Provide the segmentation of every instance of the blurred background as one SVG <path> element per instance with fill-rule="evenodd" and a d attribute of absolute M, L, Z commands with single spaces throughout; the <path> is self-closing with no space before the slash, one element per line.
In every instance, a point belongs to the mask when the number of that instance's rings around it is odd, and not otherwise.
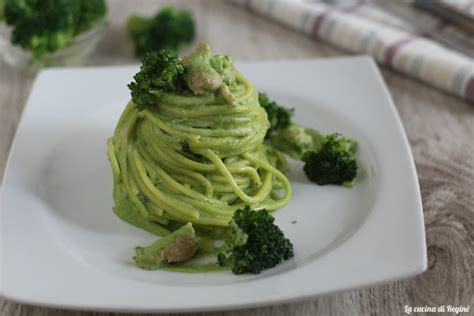
<path fill-rule="evenodd" d="M 0 101 L 0 181 L 17 125 L 37 71 L 46 66 L 100 66 L 138 64 L 146 49 L 168 45 L 185 55 L 197 41 L 207 41 L 216 53 L 232 55 L 236 61 L 324 58 L 360 54 L 370 55 L 378 62 L 406 130 L 415 159 L 423 200 L 428 248 L 429 270 L 413 279 L 361 290 L 352 291 L 297 303 L 231 313 L 235 315 L 248 315 L 373 314 L 389 315 L 402 313 L 404 306 L 468 305 L 473 303 L 474 225 L 474 130 L 474 0 L 402 0 L 398 1 L 380 0 L 320 0 L 247 0 L 241 1 L 199 0 L 179 1 L 127 0 L 111 0 L 106 2 L 106 9 L 95 16 L 87 15 L 92 23 L 80 23 L 45 41 L 32 40 L 40 25 L 15 34 L 17 43 L 12 43 L 15 26 L 20 25 L 18 14 L 0 10 Z M 63 314 L 63 312 L 13 303 L 0 299 L 5 315 L 30 315 Z M 172 5 L 172 10 L 163 13 L 164 4 Z M 39 13 L 31 18 L 34 22 L 42 17 Z M 15 0 L 0 0 L 1 6 Z M 138 16 L 134 23 L 130 22 L 132 15 Z M 150 43 L 149 39 L 162 38 Z M 89 4 L 101 1 L 90 0 Z"/>
<path fill-rule="evenodd" d="M 198 41 L 207 41 L 215 50 L 242 60 L 314 57 L 314 42 L 321 42 L 338 49 L 343 54 L 368 54 L 385 67 L 472 102 L 474 97 L 474 0 L 409 0 L 401 1 L 379 0 L 248 0 L 210 1 L 175 1 L 166 7 L 151 1 L 136 1 L 132 7 L 119 1 L 109 2 L 105 0 L 73 0 L 66 4 L 56 1 L 46 1 L 24 6 L 19 0 L 1 0 L 0 6 L 0 43 L 0 57 L 6 63 L 18 69 L 27 69 L 32 73 L 47 66 L 108 65 L 138 62 L 146 52 L 170 48 L 182 54 L 188 52 L 191 46 Z M 258 54 L 245 46 L 258 47 Z M 320 49 L 317 55 L 324 55 L 326 50 Z M 274 46 L 276 35 L 279 47 Z M 306 35 L 297 37 L 295 33 Z"/>

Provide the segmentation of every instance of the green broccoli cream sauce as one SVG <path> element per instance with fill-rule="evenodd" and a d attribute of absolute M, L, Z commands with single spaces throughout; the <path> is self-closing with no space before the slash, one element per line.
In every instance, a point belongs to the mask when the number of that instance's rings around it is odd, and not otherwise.
<path fill-rule="evenodd" d="M 114 210 L 115 214 L 128 223 L 162 237 L 149 246 L 143 247 L 136 247 L 134 261 L 140 267 L 147 270 L 154 270 L 158 269 L 183 273 L 198 273 L 222 271 L 228 271 L 229 267 L 223 267 L 216 263 L 201 263 L 203 264 L 184 262 L 192 258 L 192 260 L 216 255 L 222 248 L 214 246 L 214 238 L 223 238 L 225 231 L 216 231 L 214 236 L 208 237 L 205 236 L 210 235 L 209 229 L 197 227 L 197 233 L 191 223 L 185 225 L 173 232 L 142 217 L 138 211 L 130 212 L 130 209 L 135 209 L 125 192 L 121 188 L 122 185 L 119 179 L 114 179 L 115 184 L 114 195 L 116 203 Z"/>
<path fill-rule="evenodd" d="M 203 273 L 208 272 L 227 271 L 231 269 L 227 267 L 223 267 L 216 263 L 207 263 L 209 264 L 205 264 L 199 265 L 200 264 L 192 265 L 174 265 L 166 264 L 161 266 L 160 269 L 169 271 L 173 272 L 186 273 Z"/>

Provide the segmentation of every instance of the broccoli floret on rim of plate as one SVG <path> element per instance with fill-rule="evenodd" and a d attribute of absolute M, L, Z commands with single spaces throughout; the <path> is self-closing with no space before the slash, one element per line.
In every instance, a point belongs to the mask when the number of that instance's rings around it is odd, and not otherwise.
<path fill-rule="evenodd" d="M 234 274 L 239 274 L 248 273 L 257 274 L 266 269 L 271 268 L 284 261 L 290 259 L 294 256 L 292 243 L 284 235 L 278 226 L 274 224 L 274 218 L 265 210 L 254 211 L 247 208 L 245 209 L 236 211 L 230 224 L 230 230 L 223 251 L 218 254 L 218 261 L 221 266 L 230 267 Z"/>
<path fill-rule="evenodd" d="M 178 51 L 191 43 L 195 36 L 195 31 L 194 22 L 191 13 L 186 10 L 176 9 L 168 4 L 151 17 L 147 17 L 138 15 L 133 15 L 129 17 L 126 23 L 126 29 L 134 42 L 135 48 L 135 55 L 142 58 L 146 53 L 166 48 L 171 50 Z"/>
<path fill-rule="evenodd" d="M 127 85 L 131 91 L 132 99 L 139 110 L 143 109 L 147 107 L 155 105 L 159 100 L 163 93 L 179 90 L 183 85 L 183 81 L 184 67 L 180 59 L 173 50 L 163 49 L 158 52 L 153 52 L 146 54 L 142 61 L 141 69 L 134 77 L 135 81 Z"/>

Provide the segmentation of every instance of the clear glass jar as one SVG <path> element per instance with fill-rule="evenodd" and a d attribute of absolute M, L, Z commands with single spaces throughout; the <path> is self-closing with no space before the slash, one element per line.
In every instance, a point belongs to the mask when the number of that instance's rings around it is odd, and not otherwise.
<path fill-rule="evenodd" d="M 75 36 L 71 44 L 59 50 L 46 55 L 38 61 L 32 62 L 32 56 L 30 52 L 17 45 L 12 44 L 10 40 L 11 27 L 0 21 L 0 59 L 14 67 L 22 69 L 26 69 L 33 72 L 45 67 L 77 66 L 83 64 L 87 57 L 92 53 L 103 34 L 106 28 L 106 20 L 102 19 L 91 29 Z"/>

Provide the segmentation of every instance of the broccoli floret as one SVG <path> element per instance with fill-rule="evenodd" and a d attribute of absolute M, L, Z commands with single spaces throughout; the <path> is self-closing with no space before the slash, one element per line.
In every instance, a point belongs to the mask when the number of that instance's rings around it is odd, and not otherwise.
<path fill-rule="evenodd" d="M 64 47 L 71 42 L 75 31 L 75 26 L 78 20 L 80 9 L 80 1 L 58 0 L 33 1 L 25 0 L 6 0 L 5 5 L 5 19 L 7 24 L 13 27 L 11 38 L 11 42 L 20 46 L 27 50 L 31 51 L 35 58 L 39 58 L 49 52 L 52 52 Z"/>
<path fill-rule="evenodd" d="M 274 147 L 295 159 L 304 161 L 305 164 L 303 169 L 309 180 L 320 185 L 331 184 L 341 185 L 347 187 L 352 187 L 357 175 L 358 164 L 355 157 L 356 145 L 357 144 L 354 140 L 348 139 L 337 133 L 324 135 L 314 129 L 300 125 L 291 121 L 291 116 L 293 112 L 269 100 L 268 96 L 259 92 L 259 99 L 260 103 L 266 110 L 272 126 L 266 136 L 267 140 Z"/>
<path fill-rule="evenodd" d="M 136 247 L 133 259 L 138 266 L 144 269 L 153 270 L 160 268 L 163 264 L 184 262 L 189 260 L 194 256 L 200 245 L 200 240 L 196 235 L 191 223 L 188 223 L 179 229 L 163 238 L 159 239 L 149 246 L 145 247 Z"/>
<path fill-rule="evenodd" d="M 294 158 L 294 159 L 301 160 L 303 156 L 306 152 L 319 148 L 325 136 L 314 130 L 292 122 L 289 126 L 272 134 L 269 140 L 274 147 Z"/>
<path fill-rule="evenodd" d="M 355 157 L 356 147 L 356 141 L 348 139 L 337 133 L 326 135 L 326 136 L 313 129 L 305 127 L 296 123 L 291 123 L 288 127 L 273 134 L 269 140 L 274 147 L 295 159 L 304 161 L 305 164 L 303 169 L 309 180 L 320 185 L 331 184 L 341 185 L 351 188 L 357 175 L 357 162 Z"/>
<path fill-rule="evenodd" d="M 94 22 L 99 18 L 105 15 L 105 5 L 104 0 L 46 0 L 42 1 L 30 0 L 5 0 L 4 9 L 4 16 L 6 23 L 13 27 L 11 38 L 11 42 L 18 45 L 32 53 L 34 59 L 38 59 L 42 57 L 47 53 L 56 51 L 70 44 L 78 31 L 85 31 L 87 27 L 91 27 Z"/>
<path fill-rule="evenodd" d="M 289 109 L 282 106 L 275 102 L 270 100 L 266 94 L 259 92 L 259 102 L 262 107 L 266 110 L 269 122 L 270 122 L 270 126 L 267 132 L 266 137 L 267 139 L 272 134 L 287 127 L 290 123 L 292 115 L 293 115 L 294 109 Z"/>
<path fill-rule="evenodd" d="M 138 109 L 143 109 L 157 103 L 161 97 L 163 93 L 180 90 L 183 85 L 183 79 L 184 67 L 180 59 L 174 51 L 166 49 L 157 52 L 153 52 L 146 54 L 142 61 L 140 71 L 134 76 L 135 82 L 130 83 L 128 86 L 131 91 L 132 99 Z"/>
<path fill-rule="evenodd" d="M 194 21 L 189 11 L 176 9 L 171 6 L 165 6 L 152 17 L 146 17 L 135 15 L 129 17 L 126 23 L 126 27 L 129 34 L 133 40 L 135 45 L 135 56 L 142 57 L 148 52 L 157 51 L 164 48 L 177 51 L 185 47 L 193 41 L 195 33 Z"/>
<path fill-rule="evenodd" d="M 305 163 L 303 169 L 309 180 L 321 185 L 332 184 L 341 185 L 351 188 L 357 175 L 358 166 L 355 156 L 356 146 L 356 142 L 350 139 L 345 138 L 341 134 L 335 133 L 326 136 L 319 149 L 306 152 L 302 159 Z"/>
<path fill-rule="evenodd" d="M 107 9 L 106 4 L 104 0 L 81 0 L 81 6 L 79 19 L 76 28 L 76 34 L 79 34 L 88 30 L 92 28 L 96 22 L 105 16 Z"/>
<path fill-rule="evenodd" d="M 282 262 L 291 258 L 294 256 L 292 243 L 286 238 L 281 230 L 274 223 L 274 219 L 266 210 L 254 211 L 247 208 L 243 210 L 236 211 L 230 224 L 230 230 L 223 251 L 218 254 L 218 261 L 221 266 L 230 267 L 235 274 L 251 273 L 258 274 L 263 270 L 271 268 Z"/>

